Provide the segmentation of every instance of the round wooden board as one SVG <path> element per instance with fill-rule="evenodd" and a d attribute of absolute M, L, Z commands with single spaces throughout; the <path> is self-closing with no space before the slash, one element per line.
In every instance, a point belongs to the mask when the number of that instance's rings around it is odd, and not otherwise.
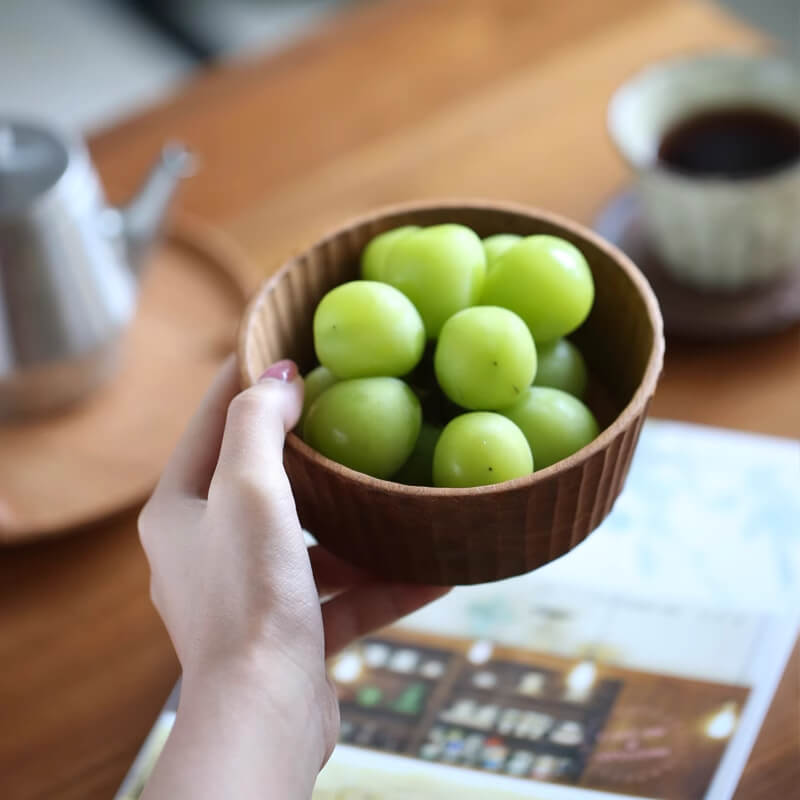
<path fill-rule="evenodd" d="M 729 292 L 701 291 L 675 281 L 662 266 L 650 247 L 644 228 L 636 193 L 628 189 L 612 199 L 596 220 L 594 227 L 601 235 L 618 246 L 632 259 L 646 276 L 660 302 L 666 335 L 700 341 L 726 341 L 778 332 L 800 321 L 800 267 L 784 278 L 761 287 Z"/>
<path fill-rule="evenodd" d="M 236 330 L 253 274 L 236 248 L 216 232 L 195 221 L 177 219 L 152 256 L 143 279 L 139 310 L 125 341 L 122 368 L 112 380 L 83 403 L 60 414 L 26 422 L 0 426 L 0 544 L 19 543 L 72 530 L 142 501 L 151 491 L 179 435 L 223 358 L 234 350 Z"/>

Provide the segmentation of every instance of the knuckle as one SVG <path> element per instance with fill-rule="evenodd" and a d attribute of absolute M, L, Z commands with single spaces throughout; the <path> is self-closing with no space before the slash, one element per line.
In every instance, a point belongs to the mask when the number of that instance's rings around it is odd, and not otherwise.
<path fill-rule="evenodd" d="M 262 384 L 248 389 L 233 398 L 230 404 L 228 412 L 229 419 L 234 420 L 240 419 L 249 420 L 262 416 L 267 408 L 271 407 L 276 396 L 275 387 L 268 385 Z"/>
<path fill-rule="evenodd" d="M 233 397 L 229 405 L 227 414 L 229 422 L 241 418 L 248 418 L 258 411 L 257 404 L 257 399 L 249 389 Z"/>
<path fill-rule="evenodd" d="M 231 508 L 242 507 L 245 511 L 260 507 L 268 498 L 269 493 L 268 484 L 263 476 L 243 468 L 226 469 L 224 473 L 216 475 L 209 488 L 208 501 L 210 510 L 222 510 L 225 514 L 230 513 Z"/>
<path fill-rule="evenodd" d="M 281 464 L 266 462 L 258 468 L 244 464 L 237 468 L 226 470 L 217 483 L 213 482 L 209 492 L 209 504 L 215 506 L 223 496 L 233 500 L 244 508 L 263 508 L 271 504 L 274 498 L 282 492 L 284 486 L 288 486 L 288 480 Z"/>
<path fill-rule="evenodd" d="M 247 471 L 242 470 L 234 475 L 232 481 L 232 487 L 237 500 L 246 507 L 261 506 L 269 500 L 269 482 L 266 475 L 249 470 Z"/>

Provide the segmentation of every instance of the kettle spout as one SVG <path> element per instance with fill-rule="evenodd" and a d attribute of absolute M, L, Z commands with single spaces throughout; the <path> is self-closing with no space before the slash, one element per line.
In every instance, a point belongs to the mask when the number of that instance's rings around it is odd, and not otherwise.
<path fill-rule="evenodd" d="M 141 268 L 150 245 L 157 239 L 174 193 L 180 180 L 193 174 L 195 166 L 195 156 L 181 145 L 171 144 L 164 148 L 158 162 L 153 168 L 138 193 L 121 212 L 123 235 L 127 260 L 133 272 L 138 274 Z"/>

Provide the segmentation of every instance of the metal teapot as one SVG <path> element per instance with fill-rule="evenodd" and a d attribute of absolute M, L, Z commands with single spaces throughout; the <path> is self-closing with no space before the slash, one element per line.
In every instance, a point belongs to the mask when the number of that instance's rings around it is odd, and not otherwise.
<path fill-rule="evenodd" d="M 157 237 L 177 182 L 191 171 L 192 156 L 182 146 L 167 146 L 137 195 L 124 210 L 109 207 L 83 141 L 34 123 L 0 118 L 0 421 L 50 411 L 76 401 L 111 376 L 119 362 L 120 343 L 136 309 L 139 274 L 149 246 Z"/>

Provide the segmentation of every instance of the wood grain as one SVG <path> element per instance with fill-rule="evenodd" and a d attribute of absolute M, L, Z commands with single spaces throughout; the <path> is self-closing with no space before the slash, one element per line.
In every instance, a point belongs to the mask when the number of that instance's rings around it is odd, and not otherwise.
<path fill-rule="evenodd" d="M 237 249 L 201 224 L 173 222 L 171 233 L 152 255 L 144 277 L 136 318 L 123 343 L 119 374 L 85 401 L 56 415 L 35 418 L 20 424 L 0 426 L 0 546 L 64 532 L 142 502 L 151 491 L 183 427 L 223 359 L 231 351 L 242 310 L 251 287 L 244 275 L 251 270 Z"/>
<path fill-rule="evenodd" d="M 443 195 L 493 196 L 548 208 L 586 222 L 630 179 L 604 131 L 604 105 L 616 84 L 650 60 L 671 53 L 724 46 L 761 48 L 764 41 L 710 4 L 691 0 L 565 0 L 387 0 L 358 5 L 296 47 L 275 57 L 233 64 L 207 73 L 154 109 L 95 137 L 90 144 L 113 200 L 129 195 L 166 138 L 181 138 L 200 152 L 204 168 L 182 190 L 182 207 L 234 235 L 265 275 L 325 227 L 378 204 Z M 0 552 L 0 782 L 4 799 L 106 799 L 113 795 L 177 675 L 177 664 L 148 597 L 147 568 L 136 537 L 134 513 L 126 513 L 76 537 Z M 672 347 L 651 410 L 660 416 L 789 436 L 800 434 L 800 328 L 780 335 L 731 347 Z M 800 651 L 796 649 L 737 795 L 737 800 L 797 796 Z"/>
<path fill-rule="evenodd" d="M 253 385 L 271 364 L 288 356 L 308 370 L 314 362 L 311 342 L 313 309 L 331 288 L 358 277 L 359 254 L 375 235 L 405 225 L 463 224 L 483 238 L 497 233 L 555 235 L 570 241 L 586 256 L 594 278 L 594 305 L 585 323 L 573 334 L 599 387 L 611 401 L 612 411 L 607 427 L 585 448 L 548 468 L 512 482 L 466 489 L 404 486 L 357 472 L 322 456 L 290 432 L 283 461 L 292 486 L 300 522 L 325 547 L 346 560 L 394 581 L 441 585 L 473 584 L 506 578 L 531 571 L 565 554 L 584 540 L 609 513 L 625 482 L 632 455 L 662 366 L 664 346 L 660 313 L 652 290 L 629 259 L 590 230 L 551 213 L 506 203 L 463 200 L 406 204 L 382 209 L 350 221 L 289 261 L 255 294 L 244 315 L 237 347 L 244 385 Z"/>

